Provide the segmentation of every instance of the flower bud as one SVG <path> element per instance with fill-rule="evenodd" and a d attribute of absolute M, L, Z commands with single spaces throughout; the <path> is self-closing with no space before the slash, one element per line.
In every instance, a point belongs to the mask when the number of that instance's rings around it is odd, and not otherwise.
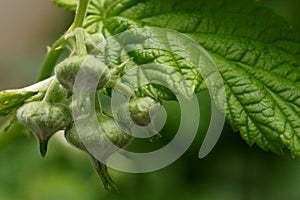
<path fill-rule="evenodd" d="M 53 105 L 47 102 L 41 101 L 34 101 L 36 102 L 31 102 L 24 105 L 18 109 L 17 114 L 17 118 L 19 122 L 31 130 L 35 134 L 39 141 L 40 145 L 40 152 L 43 157 L 45 156 L 47 149 L 47 145 L 49 140 L 54 133 L 65 128 L 70 124 L 72 120 L 72 116 L 68 108 L 62 105 Z"/>
<path fill-rule="evenodd" d="M 91 119 L 86 119 L 83 123 L 86 129 L 85 133 L 81 133 L 79 135 L 75 125 L 74 125 L 69 129 L 65 131 L 65 137 L 69 143 L 86 152 L 90 155 L 94 163 L 95 168 L 101 179 L 105 188 L 108 189 L 109 187 L 114 190 L 116 190 L 115 185 L 108 173 L 105 164 L 100 162 L 105 161 L 111 154 L 116 152 L 120 148 L 122 148 L 130 143 L 132 137 L 124 132 L 116 123 L 114 119 L 110 117 L 103 115 L 97 115 L 98 122 L 100 127 L 96 127 Z M 96 158 L 102 157 L 100 161 Z M 109 140 L 110 142 L 106 141 Z M 113 143 L 114 145 L 110 144 Z"/>
<path fill-rule="evenodd" d="M 151 117 L 161 108 L 161 104 L 153 99 L 149 97 L 135 97 L 129 101 L 129 110 L 131 118 L 137 125 L 142 126 L 146 126 L 150 124 L 151 122 Z"/>
<path fill-rule="evenodd" d="M 110 78 L 110 74 L 109 70 L 105 64 L 100 61 L 95 56 L 91 55 L 84 56 L 72 56 L 67 58 L 61 62 L 56 65 L 55 70 L 55 74 L 57 79 L 60 83 L 62 85 L 68 90 L 72 91 L 75 83 L 76 78 L 79 78 L 80 84 L 79 86 L 86 90 L 90 91 L 92 89 L 96 89 L 98 90 L 104 87 Z M 98 83 L 95 86 L 94 83 Z"/>

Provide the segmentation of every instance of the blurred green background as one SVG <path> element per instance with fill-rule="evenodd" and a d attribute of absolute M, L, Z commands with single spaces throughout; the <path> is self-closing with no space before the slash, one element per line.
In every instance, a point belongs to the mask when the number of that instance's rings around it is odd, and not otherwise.
<path fill-rule="evenodd" d="M 98 200 L 103 199 L 116 200 L 120 199 L 127 200 L 141 199 L 146 200 L 158 199 L 217 200 L 273 200 L 280 199 L 295 200 L 300 199 L 300 161 L 291 159 L 289 155 L 279 156 L 261 150 L 255 146 L 250 148 L 241 138 L 238 133 L 233 133 L 229 126 L 225 127 L 220 140 L 211 153 L 202 160 L 197 157 L 203 132 L 205 132 L 209 116 L 209 106 L 206 92 L 198 95 L 200 101 L 201 117 L 201 127 L 197 138 L 188 151 L 183 157 L 171 165 L 161 170 L 145 174 L 130 174 L 114 171 L 110 171 L 120 190 L 120 194 L 113 194 L 104 190 L 86 155 L 64 142 L 62 134 L 58 134 L 50 141 L 48 155 L 43 159 L 39 155 L 37 142 L 34 137 L 26 136 L 17 137 L 9 143 L 1 139 L 10 137 L 0 135 L 0 196 L 0 200 L 54 200 Z M 0 89 L 22 87 L 34 82 L 40 68 L 40 64 L 46 52 L 46 46 L 51 44 L 61 35 L 71 22 L 72 18 L 71 14 L 51 4 L 50 0 L 43 1 L 37 0 L 0 1 Z M 285 17 L 296 29 L 300 31 L 299 0 L 264 0 L 265 4 L 274 8 L 277 13 Z M 178 122 L 177 112 L 178 104 L 170 102 L 165 105 L 169 115 L 167 123 L 162 132 L 163 138 L 158 142 L 158 146 L 169 141 L 176 129 L 172 125 Z M 146 147 L 154 145 L 147 141 L 142 145 Z"/>

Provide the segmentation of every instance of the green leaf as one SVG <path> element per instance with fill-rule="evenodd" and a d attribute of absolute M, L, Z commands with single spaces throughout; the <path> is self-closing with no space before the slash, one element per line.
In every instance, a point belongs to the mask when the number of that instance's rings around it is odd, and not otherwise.
<path fill-rule="evenodd" d="M 126 74 L 122 76 L 122 81 L 133 89 L 137 89 L 142 95 L 150 96 L 156 99 L 176 100 L 176 95 L 182 95 L 188 99 L 192 96 L 199 83 L 201 83 L 201 77 L 198 70 L 198 65 L 201 66 L 205 65 L 209 66 L 212 62 L 206 61 L 207 56 L 203 50 L 195 47 L 196 43 L 189 44 L 192 40 L 183 36 L 178 36 L 177 32 L 151 28 L 144 28 L 140 29 L 136 29 L 124 32 L 117 36 L 107 38 L 106 54 L 105 59 L 106 64 L 112 68 L 116 68 L 125 61 L 127 61 L 121 74 Z M 194 57 L 192 55 L 194 51 Z"/>
<path fill-rule="evenodd" d="M 4 116 L 9 115 L 9 114 L 14 112 L 14 111 L 25 103 L 32 101 L 38 101 L 42 99 L 49 85 L 53 79 L 53 77 L 44 80 L 27 87 L 19 89 L 10 90 L 6 90 L 0 91 L 0 116 Z"/>
<path fill-rule="evenodd" d="M 9 114 L 24 104 L 26 100 L 36 94 L 38 93 L 34 91 L 20 90 L 6 90 L 4 91 L 0 91 L 0 116 L 5 116 Z"/>
<path fill-rule="evenodd" d="M 5 116 L 9 114 L 24 104 L 26 100 L 36 94 L 38 93 L 33 91 L 19 90 L 3 90 L 5 91 L 0 91 L 0 116 Z"/>
<path fill-rule="evenodd" d="M 180 94 L 186 97 L 186 98 L 190 98 L 194 92 L 194 88 L 189 86 L 190 85 L 179 72 L 172 68 L 165 65 L 151 64 L 147 65 L 136 67 L 138 68 L 131 69 L 131 73 L 128 76 L 128 73 L 122 77 L 123 82 L 127 85 L 131 86 L 132 88 L 136 88 L 136 86 L 140 86 L 143 94 L 147 94 L 147 96 L 150 96 L 156 99 L 166 99 L 177 98 L 171 94 Z M 140 83 L 149 83 L 143 86 L 144 85 Z M 164 91 L 168 89 L 171 89 L 171 91 Z"/>
<path fill-rule="evenodd" d="M 226 90 L 227 100 L 226 114 L 229 122 L 236 131 L 240 131 L 241 135 L 249 145 L 258 144 L 262 149 L 272 151 L 281 154 L 287 148 L 294 157 L 300 157 L 300 39 L 298 34 L 294 32 L 287 22 L 257 1 L 251 0 L 164 0 L 107 0 L 97 4 L 98 12 L 89 13 L 85 23 L 86 29 L 92 33 L 101 32 L 107 37 L 135 28 L 158 27 L 175 30 L 188 36 L 201 44 L 213 58 L 223 79 Z M 155 63 L 172 67 L 182 74 L 182 70 L 185 69 L 187 80 L 194 90 L 198 91 L 204 88 L 201 77 L 198 73 L 191 73 L 196 67 L 187 62 L 177 62 L 181 60 L 168 52 L 164 52 L 151 49 L 133 51 L 127 55 L 122 54 L 123 48 L 109 48 L 115 46 L 115 44 L 106 48 L 106 61 L 113 68 L 128 59 L 133 58 L 132 62 L 128 63 L 124 69 L 124 73 L 135 66 L 148 63 Z M 136 33 L 137 40 L 145 39 L 148 31 Z M 163 44 L 171 41 L 161 37 L 157 42 Z M 156 88 L 154 93 L 158 93 L 160 89 Z"/>
<path fill-rule="evenodd" d="M 63 7 L 70 11 L 75 11 L 77 6 L 78 0 L 52 0 L 52 2 L 61 7 Z"/>

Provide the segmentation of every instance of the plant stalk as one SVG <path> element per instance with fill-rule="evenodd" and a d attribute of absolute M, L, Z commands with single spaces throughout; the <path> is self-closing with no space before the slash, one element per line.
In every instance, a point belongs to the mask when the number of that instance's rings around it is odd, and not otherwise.
<path fill-rule="evenodd" d="M 89 4 L 89 0 L 79 0 L 79 1 L 76 11 L 75 17 L 73 23 L 69 29 L 69 31 L 73 31 L 74 29 L 78 27 L 82 27 L 86 14 L 88 5 Z"/>

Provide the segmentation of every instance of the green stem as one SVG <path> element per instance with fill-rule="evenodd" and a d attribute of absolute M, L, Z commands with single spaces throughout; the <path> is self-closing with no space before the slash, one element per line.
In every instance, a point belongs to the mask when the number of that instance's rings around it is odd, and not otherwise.
<path fill-rule="evenodd" d="M 108 87 L 110 87 L 118 91 L 122 92 L 127 95 L 132 95 L 134 91 L 128 86 L 122 83 L 123 82 L 118 82 L 114 80 L 111 79 L 108 83 L 108 85 L 107 83 Z"/>
<path fill-rule="evenodd" d="M 58 92 L 60 91 L 59 88 L 59 83 L 56 79 L 55 77 L 51 82 L 44 97 L 43 101 L 50 102 L 50 103 L 52 102 L 56 102 L 56 101 L 61 94 Z"/>
<path fill-rule="evenodd" d="M 114 182 L 108 173 L 106 165 L 102 163 L 92 156 L 91 157 L 91 158 L 93 162 L 95 168 L 102 182 L 105 189 L 108 190 L 112 190 L 113 192 L 118 193 L 118 189 Z"/>
<path fill-rule="evenodd" d="M 89 2 L 89 0 L 79 0 L 79 3 L 77 7 L 75 18 L 73 23 L 69 29 L 69 31 L 73 31 L 74 29 L 78 27 L 82 27 L 86 13 Z"/>
<path fill-rule="evenodd" d="M 45 79 L 51 76 L 57 61 L 62 53 L 65 49 L 65 45 L 66 41 L 64 35 L 63 35 L 56 41 L 48 53 L 46 57 L 43 62 L 41 71 L 38 77 L 37 81 L 40 81 Z M 90 0 L 79 0 L 75 16 L 74 21 L 70 27 L 67 32 L 68 33 L 72 31 L 76 28 L 78 27 L 82 27 L 83 23 L 86 13 L 89 1 Z"/>
<path fill-rule="evenodd" d="M 95 95 L 95 107 L 96 111 L 97 111 L 102 114 L 103 114 L 103 112 L 101 102 L 99 98 L 101 98 L 97 95 L 99 94 L 97 92 Z"/>
<path fill-rule="evenodd" d="M 53 45 L 47 55 L 43 62 L 42 67 L 42 68 L 38 77 L 37 81 L 41 81 L 51 76 L 56 63 L 59 58 L 61 54 L 65 49 L 64 45 L 66 40 L 65 40 L 64 36 L 61 36 Z"/>
<path fill-rule="evenodd" d="M 79 28 L 74 31 L 75 33 L 76 43 L 75 50 L 75 54 L 79 56 L 82 56 L 87 55 L 87 52 L 85 44 L 85 34 L 84 29 Z"/>

